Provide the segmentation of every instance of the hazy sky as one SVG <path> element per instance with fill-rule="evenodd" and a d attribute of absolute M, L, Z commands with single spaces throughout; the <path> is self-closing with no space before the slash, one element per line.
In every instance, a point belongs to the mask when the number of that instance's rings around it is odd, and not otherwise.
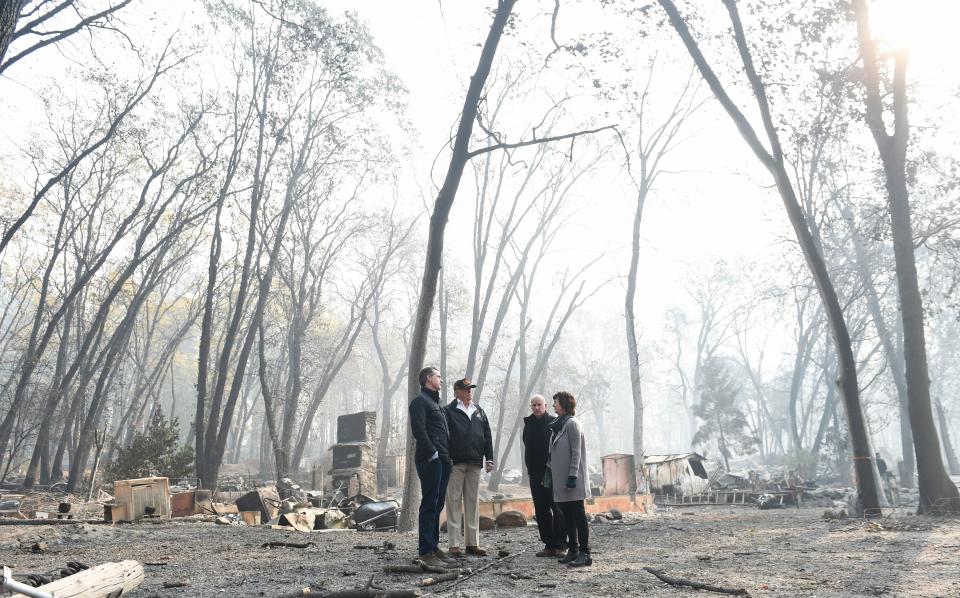
<path fill-rule="evenodd" d="M 769 180 L 718 106 L 708 105 L 685 132 L 689 138 L 668 166 L 678 173 L 664 177 L 647 204 L 643 232 L 640 311 L 648 325 L 657 321 L 665 306 L 679 299 L 678 279 L 699 262 L 762 258 L 781 253 L 776 244 L 792 236 Z M 409 90 L 407 117 L 418 132 L 417 148 L 405 168 L 409 188 L 402 190 L 404 199 L 423 205 L 432 204 L 435 189 L 430 180 L 430 163 L 442 149 L 459 114 L 464 92 L 491 20 L 492 1 L 441 1 L 320 0 L 331 12 L 356 11 L 368 25 L 391 70 L 398 74 Z M 912 55 L 910 73 L 923 109 L 936 110 L 956 93 L 960 79 L 953 62 L 959 53 L 956 25 L 960 20 L 960 2 L 953 0 L 881 0 L 872 6 L 877 31 L 910 47 Z M 594 255 L 602 251 L 611 254 L 597 273 L 598 280 L 622 275 L 627 266 L 633 196 L 624 176 L 610 178 L 607 171 L 602 179 L 589 181 L 579 192 L 582 207 L 574 223 L 577 246 Z M 13 69 L 0 83 L 2 101 L 8 114 L 18 115 L 0 131 L 0 139 L 22 147 L 31 140 L 26 127 L 42 123 L 41 98 L 52 91 L 70 95 L 71 89 L 58 89 L 50 83 L 66 69 L 83 68 L 68 48 L 50 51 Z M 133 37 L 160 43 L 171 30 L 203 22 L 202 4 L 193 0 L 174 0 L 163 5 L 141 2 L 132 4 L 125 18 L 135 29 Z M 576 13 L 578 3 L 569 3 L 561 12 L 556 35 L 561 40 L 611 28 L 618 16 L 595 7 L 588 13 Z M 516 6 L 526 26 L 540 30 L 522 33 L 548 42 L 548 15 L 554 4 L 545 0 L 524 0 Z M 450 231 L 469 230 L 472 211 L 468 201 L 460 200 L 453 209 Z M 100 54 L 120 72 L 136 68 L 136 62 L 120 51 Z M 620 285 L 615 285 L 596 299 L 602 308 L 618 309 L 621 299 Z M 449 253 L 468 259 L 468 235 L 449 235 Z M 444 174 L 445 157 L 442 153 L 434 172 L 434 182 Z M 535 122 L 540 114 L 516 115 L 517 119 Z M 543 82 L 546 92 L 555 93 L 555 79 Z M 597 117 L 604 124 L 616 123 L 616 118 Z M 948 126 L 941 134 L 954 136 L 957 130 Z"/>
<path fill-rule="evenodd" d="M 677 290 L 673 284 L 686 265 L 700 260 L 750 258 L 780 252 L 770 246 L 792 235 L 766 172 L 762 170 L 718 105 L 709 106 L 690 130 L 691 139 L 679 150 L 674 165 L 683 164 L 681 173 L 665 178 L 647 205 L 644 225 L 643 274 L 657 293 L 642 288 L 640 301 L 648 303 L 647 314 L 656 319 L 662 312 L 660 307 L 676 299 Z M 367 22 L 388 63 L 410 89 L 408 116 L 419 129 L 425 158 L 431 159 L 445 142 L 459 112 L 468 78 L 473 69 L 490 21 L 491 2 L 420 1 L 402 2 L 336 0 L 323 2 L 333 10 L 354 10 Z M 882 0 L 872 5 L 876 31 L 909 47 L 911 81 L 925 108 L 935 110 L 954 97 L 960 82 L 954 62 L 960 51 L 960 38 L 955 31 L 960 18 L 960 2 L 953 0 Z M 606 250 L 627 247 L 632 203 L 628 187 L 617 185 L 593 188 L 590 199 L 599 209 L 581 223 L 594 235 L 607 240 Z M 564 7 L 558 22 L 558 38 L 609 29 L 616 14 L 596 11 L 588 22 Z M 517 3 L 517 10 L 531 20 L 552 10 L 553 2 L 526 0 Z M 451 226 L 467 226 L 472 212 L 467 205 L 455 205 Z M 606 264 L 625 272 L 627 254 L 621 250 L 617 259 Z M 620 295 L 613 293 L 600 300 L 616 306 Z M 444 162 L 439 162 L 437 177 L 442 176 Z"/>
<path fill-rule="evenodd" d="M 766 255 L 774 242 L 791 234 L 766 174 L 759 167 L 724 114 L 710 105 L 688 131 L 689 140 L 679 151 L 673 165 L 680 173 L 664 178 L 646 207 L 642 275 L 658 293 L 642 293 L 641 301 L 651 302 L 646 312 L 656 317 L 677 294 L 671 284 L 690 262 Z M 429 164 L 444 145 L 459 113 L 468 77 L 473 70 L 496 3 L 481 1 L 420 0 L 415 2 L 319 0 L 333 12 L 355 11 L 366 21 L 389 66 L 410 90 L 407 116 L 419 133 L 419 153 L 412 157 L 407 173 L 419 188 L 410 192 L 410 200 L 432 202 L 434 189 L 430 182 Z M 877 31 L 910 47 L 912 81 L 928 107 L 938 107 L 955 93 L 960 80 L 952 63 L 959 51 L 955 25 L 960 19 L 960 3 L 953 0 L 881 0 L 872 6 Z M 584 211 L 577 219 L 582 245 L 590 251 L 616 252 L 601 277 L 622 273 L 626 267 L 632 197 L 624 179 L 610 186 L 605 182 L 592 184 L 582 200 L 598 209 Z M 47 91 L 46 81 L 73 62 L 68 48 L 63 53 L 46 52 L 41 60 L 29 61 L 1 81 L 3 101 L 19 117 L 3 128 L 2 139 L 21 145 L 29 138 L 21 127 L 42 118 L 37 99 Z M 193 0 L 174 0 L 161 6 L 146 2 L 132 4 L 126 19 L 159 42 L 169 30 L 202 21 L 202 4 Z M 618 16 L 598 9 L 584 17 L 570 4 L 559 14 L 558 39 L 608 29 Z M 516 9 L 547 38 L 547 15 L 554 3 L 543 0 L 523 0 Z M 450 227 L 463 230 L 473 213 L 466 201 L 455 205 Z M 442 157 L 435 167 L 434 180 L 442 176 L 446 164 Z M 119 53 L 115 63 L 119 71 L 132 66 Z M 617 292 L 600 301 L 619 302 Z M 455 236 L 449 242 L 456 248 Z"/>
<path fill-rule="evenodd" d="M 675 278 L 677 261 L 708 259 L 720 244 L 723 254 L 752 253 L 764 249 L 772 239 L 770 233 L 757 233 L 756 218 L 763 219 L 762 205 L 766 200 L 750 181 L 730 174 L 729 165 L 717 164 L 716 155 L 734 156 L 735 161 L 751 160 L 729 124 L 711 117 L 701 119 L 696 139 L 686 144 L 687 172 L 665 179 L 661 193 L 648 203 L 644 268 L 649 285 L 662 291 L 656 295 L 642 293 L 661 306 L 673 292 L 665 278 Z M 423 159 L 431 160 L 446 141 L 459 112 L 468 78 L 472 72 L 490 21 L 489 2 L 348 2 L 340 0 L 326 3 L 332 10 L 350 8 L 367 22 L 389 65 L 404 81 L 410 90 L 408 115 L 420 132 Z M 625 249 L 629 243 L 633 197 L 624 179 L 616 185 L 589 185 L 584 201 L 597 208 L 583 212 L 576 222 L 579 245 L 587 250 L 616 252 L 615 259 L 606 262 L 606 276 L 624 273 L 629 262 Z M 468 226 L 472 211 L 466 201 L 455 203 L 449 230 L 456 231 Z M 623 302 L 618 285 L 613 292 L 598 299 L 615 307 Z M 532 5 L 545 12 L 548 3 L 520 2 L 517 10 L 528 15 Z M 435 178 L 443 176 L 445 163 L 439 161 Z M 713 174 L 709 177 L 689 173 L 691 169 Z M 745 222 L 740 216 L 745 213 L 755 215 Z M 456 235 L 450 235 L 450 245 L 456 247 Z M 529 115 L 534 123 L 540 116 Z M 429 182 L 421 173 L 421 182 Z"/>

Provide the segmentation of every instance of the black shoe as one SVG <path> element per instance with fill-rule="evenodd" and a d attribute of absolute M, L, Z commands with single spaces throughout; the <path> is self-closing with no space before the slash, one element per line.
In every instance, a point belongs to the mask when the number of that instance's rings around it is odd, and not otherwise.
<path fill-rule="evenodd" d="M 592 559 L 589 552 L 581 551 L 575 559 L 567 564 L 571 567 L 579 567 L 588 566 L 592 565 Z"/>
<path fill-rule="evenodd" d="M 581 553 L 578 551 L 568 550 L 567 553 L 562 557 L 558 559 L 558 563 L 562 564 L 566 564 L 570 563 L 578 558 Z"/>

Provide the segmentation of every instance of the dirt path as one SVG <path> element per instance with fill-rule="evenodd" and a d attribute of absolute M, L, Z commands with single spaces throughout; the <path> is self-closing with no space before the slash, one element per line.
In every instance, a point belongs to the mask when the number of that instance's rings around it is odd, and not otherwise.
<path fill-rule="evenodd" d="M 643 570 L 644 565 L 662 569 L 669 575 L 727 587 L 747 589 L 752 596 L 803 597 L 895 596 L 900 597 L 960 597 L 960 520 L 898 516 L 871 522 L 860 520 L 823 521 L 819 509 L 760 511 L 750 508 L 697 507 L 629 518 L 621 522 L 591 525 L 594 566 L 577 571 L 533 555 L 539 548 L 535 527 L 484 533 L 485 546 L 519 554 L 441 594 L 450 597 L 584 596 L 693 596 L 693 589 L 671 588 Z M 334 532 L 308 535 L 267 529 L 197 523 L 171 522 L 117 526 L 0 527 L 0 560 L 18 572 L 41 572 L 61 567 L 69 560 L 92 564 L 121 559 L 137 559 L 146 564 L 146 581 L 132 598 L 190 596 L 200 598 L 247 596 L 275 597 L 311 585 L 336 590 L 363 585 L 374 574 L 378 584 L 390 588 L 412 588 L 423 575 L 381 573 L 384 565 L 407 564 L 415 553 L 415 534 Z M 308 548 L 261 548 L 265 541 L 316 542 Z M 34 554 L 29 548 L 36 541 L 47 541 L 48 551 Z M 164 588 L 162 583 L 190 580 L 190 588 Z M 396 549 L 381 551 L 356 546 L 374 546 L 394 542 Z M 475 568 L 491 561 L 490 557 L 469 560 Z M 445 589 L 449 583 L 423 589 L 424 594 Z M 697 597 L 721 596 L 699 591 Z"/>

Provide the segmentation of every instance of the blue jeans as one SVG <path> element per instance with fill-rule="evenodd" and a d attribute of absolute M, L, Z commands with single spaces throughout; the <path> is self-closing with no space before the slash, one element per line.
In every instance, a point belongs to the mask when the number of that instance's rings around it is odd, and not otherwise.
<path fill-rule="evenodd" d="M 416 469 L 420 481 L 422 498 L 419 509 L 418 551 L 421 556 L 432 553 L 439 548 L 440 514 L 444 506 L 446 490 L 452 467 L 442 456 L 430 461 L 416 463 Z"/>

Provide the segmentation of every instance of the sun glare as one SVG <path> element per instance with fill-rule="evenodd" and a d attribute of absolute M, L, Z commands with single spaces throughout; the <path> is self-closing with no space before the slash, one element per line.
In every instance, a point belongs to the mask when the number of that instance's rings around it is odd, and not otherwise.
<path fill-rule="evenodd" d="M 910 54 L 911 70 L 933 71 L 950 67 L 958 51 L 957 23 L 960 18 L 960 0 L 876 0 L 868 3 L 870 10 L 871 29 L 875 38 L 891 49 L 906 49 Z"/>

